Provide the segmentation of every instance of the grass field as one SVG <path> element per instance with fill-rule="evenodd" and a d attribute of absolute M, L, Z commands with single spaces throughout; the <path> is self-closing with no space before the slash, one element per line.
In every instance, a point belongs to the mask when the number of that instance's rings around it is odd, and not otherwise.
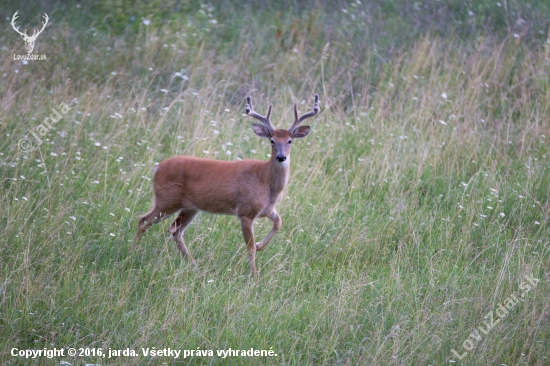
<path fill-rule="evenodd" d="M 256 1 L 250 6 L 229 2 L 221 4 L 137 2 L 135 16 L 123 2 L 103 1 L 93 8 L 79 2 L 41 7 L 9 3 L 2 11 L 0 82 L 0 364 L 197 365 L 550 365 L 550 122 L 550 5 L 535 1 L 523 3 L 448 2 L 442 12 L 425 4 L 425 10 L 398 11 L 400 2 L 343 2 L 286 9 Z M 293 147 L 290 181 L 278 209 L 284 225 L 267 248 L 256 256 L 259 277 L 252 279 L 238 218 L 201 214 L 186 231 L 185 240 L 199 267 L 188 265 L 167 232 L 168 220 L 152 227 L 137 247 L 132 246 L 138 218 L 151 208 L 153 164 L 178 154 L 227 160 L 252 158 L 268 160 L 269 142 L 256 136 L 243 110 L 249 94 L 257 111 L 263 114 L 272 102 L 274 126 L 286 129 L 293 120 L 292 103 L 297 102 L 301 113 L 311 109 L 314 93 L 320 94 L 321 114 L 308 121 L 312 132 Z M 12 30 L 8 20 L 19 8 L 23 27 L 38 27 L 44 10 L 52 22 L 37 39 L 34 54 L 47 54 L 47 60 L 22 62 L 12 55 L 26 54 L 23 40 Z M 25 359 L 13 351 L 64 348 L 64 357 Z M 217 350 L 272 350 L 272 356 L 218 356 Z M 195 356 L 144 356 L 146 348 L 194 351 Z M 270 220 L 256 220 L 256 239 L 262 239 L 272 226 Z M 430 19 L 431 28 L 422 16 L 452 14 L 454 21 Z M 69 348 L 88 349 L 88 355 L 67 356 Z M 138 356 L 117 355 L 112 350 L 134 350 Z M 43 120 L 52 115 L 57 122 L 48 127 Z"/>

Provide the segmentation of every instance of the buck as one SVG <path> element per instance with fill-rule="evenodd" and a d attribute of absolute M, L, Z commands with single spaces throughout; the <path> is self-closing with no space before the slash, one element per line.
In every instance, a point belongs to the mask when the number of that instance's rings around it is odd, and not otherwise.
<path fill-rule="evenodd" d="M 154 198 L 152 210 L 140 218 L 135 239 L 136 244 L 144 232 L 152 225 L 179 211 L 179 214 L 168 230 L 182 253 L 191 263 L 196 264 L 183 240 L 184 231 L 200 211 L 216 214 L 225 214 L 237 216 L 240 220 L 242 232 L 247 249 L 252 276 L 257 274 L 255 262 L 256 251 L 262 251 L 282 225 L 282 220 L 276 210 L 277 203 L 281 200 L 282 192 L 289 180 L 290 166 L 290 154 L 293 140 L 305 137 L 310 131 L 310 126 L 299 126 L 301 122 L 319 112 L 319 98 L 316 94 L 313 110 L 298 117 L 297 104 L 293 104 L 295 120 L 288 129 L 275 129 L 270 120 L 273 105 L 269 105 L 266 117 L 256 113 L 253 109 L 250 96 L 247 97 L 246 114 L 262 122 L 262 124 L 252 123 L 253 130 L 260 137 L 269 139 L 272 151 L 269 161 L 263 161 L 248 159 L 229 162 L 188 156 L 176 156 L 163 161 L 154 170 L 154 178 L 153 182 Z M 264 239 L 259 244 L 255 242 L 253 230 L 254 219 L 265 217 L 273 221 L 273 227 Z"/>
<path fill-rule="evenodd" d="M 41 22 L 43 23 L 42 29 L 38 31 L 34 30 L 32 36 L 28 36 L 26 28 L 24 33 L 19 31 L 19 27 L 16 27 L 15 22 L 18 17 L 18 11 L 16 11 L 12 18 L 11 24 L 13 29 L 18 33 L 19 33 L 25 42 L 25 47 L 28 54 L 32 53 L 37 38 L 42 32 L 45 28 L 47 24 L 49 19 L 46 12 L 44 16 L 45 22 Z"/>

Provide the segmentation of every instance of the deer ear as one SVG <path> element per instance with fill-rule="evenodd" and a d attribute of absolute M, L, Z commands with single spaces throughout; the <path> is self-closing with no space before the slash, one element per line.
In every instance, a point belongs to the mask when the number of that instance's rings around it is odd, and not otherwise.
<path fill-rule="evenodd" d="M 266 126 L 253 123 L 255 124 L 252 124 L 254 131 L 257 135 L 261 137 L 270 138 L 271 136 L 271 134 Z"/>
<path fill-rule="evenodd" d="M 308 135 L 308 134 L 310 130 L 310 126 L 301 126 L 297 128 L 296 129 L 291 136 L 294 138 L 302 138 Z"/>

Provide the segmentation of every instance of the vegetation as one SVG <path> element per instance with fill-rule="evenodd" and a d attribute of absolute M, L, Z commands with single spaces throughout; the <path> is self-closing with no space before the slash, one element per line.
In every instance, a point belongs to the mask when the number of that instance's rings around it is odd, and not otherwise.
<path fill-rule="evenodd" d="M 2 5 L 4 20 L 20 9 L 20 23 L 38 25 L 45 11 L 51 21 L 36 41 L 34 53 L 48 55 L 45 61 L 15 61 L 13 55 L 26 54 L 24 43 L 5 21 L 1 39 L 0 90 L 0 208 L 0 364 L 87 364 L 374 365 L 504 364 L 509 365 L 547 365 L 550 342 L 550 145 L 550 33 L 550 5 L 544 1 L 462 1 L 284 2 L 274 5 L 267 1 L 210 3 L 106 0 L 89 5 L 76 2 Z M 185 232 L 185 240 L 199 268 L 187 264 L 167 233 L 168 220 L 150 228 L 137 248 L 132 245 L 138 218 L 151 208 L 153 164 L 178 154 L 229 160 L 250 158 L 267 159 L 269 143 L 255 135 L 244 112 L 245 96 L 251 95 L 260 114 L 273 102 L 273 124 L 286 129 L 293 120 L 292 104 L 297 101 L 301 112 L 309 110 L 314 92 L 321 96 L 321 113 L 309 122 L 313 131 L 293 147 L 290 183 L 278 208 L 284 225 L 265 250 L 257 254 L 258 278 L 251 279 L 248 258 L 237 218 L 201 214 Z M 101 349 L 106 355 L 28 359 L 12 356 L 12 350 L 47 349 Z M 142 348 L 213 351 L 215 356 L 143 357 Z M 277 356 L 216 356 L 216 350 L 273 350 Z M 256 223 L 256 238 L 262 238 L 272 226 L 265 218 Z M 109 350 L 135 350 L 140 356 L 109 356 Z M 488 330 L 489 312 L 501 320 Z M 505 316 L 498 317 L 498 308 L 509 304 Z"/>

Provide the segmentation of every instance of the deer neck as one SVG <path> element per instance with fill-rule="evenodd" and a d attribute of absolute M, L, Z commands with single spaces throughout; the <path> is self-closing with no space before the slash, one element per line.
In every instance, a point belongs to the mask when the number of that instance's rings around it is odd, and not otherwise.
<path fill-rule="evenodd" d="M 270 187 L 273 194 L 279 194 L 283 190 L 287 183 L 289 178 L 290 172 L 290 155 L 284 163 L 279 162 L 272 156 L 269 162 L 270 172 Z"/>

